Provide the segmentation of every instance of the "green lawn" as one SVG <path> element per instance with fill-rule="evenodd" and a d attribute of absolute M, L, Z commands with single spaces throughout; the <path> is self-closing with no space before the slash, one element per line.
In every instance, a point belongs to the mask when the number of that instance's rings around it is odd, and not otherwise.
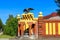
<path fill-rule="evenodd" d="M 15 38 L 17 36 L 13 36 L 5 35 L 0 35 L 0 38 Z"/>

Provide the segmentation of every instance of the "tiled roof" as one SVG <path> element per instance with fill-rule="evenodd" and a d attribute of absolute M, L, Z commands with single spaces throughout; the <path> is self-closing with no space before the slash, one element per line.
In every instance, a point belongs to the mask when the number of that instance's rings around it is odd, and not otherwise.
<path fill-rule="evenodd" d="M 49 15 L 43 17 L 44 19 L 48 19 L 52 17 L 58 16 L 59 15 L 55 12 L 54 12 Z"/>
<path fill-rule="evenodd" d="M 60 20 L 60 16 L 54 16 L 56 17 L 52 17 L 47 20 Z"/>

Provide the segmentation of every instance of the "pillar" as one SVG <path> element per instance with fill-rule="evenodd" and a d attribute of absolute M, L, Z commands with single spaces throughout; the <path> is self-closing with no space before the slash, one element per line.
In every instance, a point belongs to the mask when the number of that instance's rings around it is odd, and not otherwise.
<path fill-rule="evenodd" d="M 21 27 L 21 36 L 23 36 L 24 32 L 23 28 L 24 24 L 22 22 Z"/>
<path fill-rule="evenodd" d="M 18 25 L 18 36 L 20 36 L 20 27 Z"/>
<path fill-rule="evenodd" d="M 31 23 L 29 26 L 29 36 L 31 36 Z"/>
<path fill-rule="evenodd" d="M 37 38 L 38 36 L 38 24 L 39 23 L 35 22 L 34 30 L 34 34 Z"/>
<path fill-rule="evenodd" d="M 46 28 L 45 23 L 46 22 L 42 23 L 42 36 L 45 36 L 46 34 Z"/>
<path fill-rule="evenodd" d="M 57 21 L 55 25 L 56 27 L 56 36 L 58 36 L 58 25 Z"/>

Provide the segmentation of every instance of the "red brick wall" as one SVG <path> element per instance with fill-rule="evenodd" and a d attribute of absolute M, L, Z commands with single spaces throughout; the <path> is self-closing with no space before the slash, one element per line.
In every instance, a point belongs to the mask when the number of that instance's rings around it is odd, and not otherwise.
<path fill-rule="evenodd" d="M 38 20 L 38 34 L 39 36 L 43 36 L 44 32 L 43 33 L 44 29 L 43 22 L 43 17 L 39 17 Z"/>
<path fill-rule="evenodd" d="M 58 35 L 58 22 L 60 22 L 60 20 L 45 20 L 39 17 L 38 20 L 38 35 L 40 36 L 60 36 L 60 35 Z M 46 33 L 46 28 L 45 23 L 55 23 L 56 29 L 56 35 L 52 35 L 54 34 L 50 35 L 51 34 L 47 35 L 46 35 L 45 31 Z M 49 29 L 49 28 L 48 27 L 48 29 Z M 53 31 L 52 30 L 52 32 L 53 32 Z"/>
<path fill-rule="evenodd" d="M 35 25 L 33 29 L 34 36 L 35 34 L 37 37 L 38 33 L 38 23 L 37 22 L 33 23 L 34 22 L 28 22 L 29 28 L 29 36 L 31 36 L 31 30 L 32 24 L 36 24 Z M 21 35 L 19 36 L 23 36 L 24 34 L 24 24 L 26 23 L 22 22 L 17 23 L 19 24 L 18 27 L 18 33 L 20 33 Z M 21 33 L 20 32 L 21 29 Z M 20 25 L 22 26 L 19 26 Z"/>

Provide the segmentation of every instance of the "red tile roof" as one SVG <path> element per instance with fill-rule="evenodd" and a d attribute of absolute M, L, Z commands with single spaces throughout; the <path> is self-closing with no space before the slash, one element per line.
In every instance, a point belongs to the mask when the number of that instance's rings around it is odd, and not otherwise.
<path fill-rule="evenodd" d="M 51 17 L 57 16 L 59 15 L 55 12 L 54 12 L 49 15 L 42 17 L 45 19 L 47 19 Z"/>

